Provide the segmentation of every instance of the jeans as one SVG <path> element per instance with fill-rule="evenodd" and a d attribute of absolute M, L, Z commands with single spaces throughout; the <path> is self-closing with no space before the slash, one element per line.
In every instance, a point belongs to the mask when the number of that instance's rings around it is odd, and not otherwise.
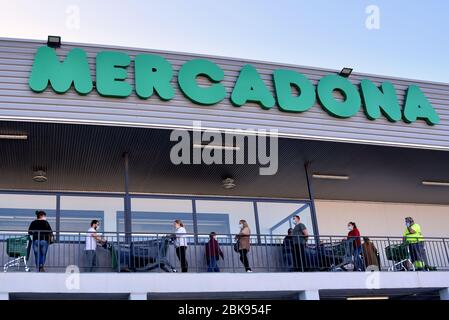
<path fill-rule="evenodd" d="M 355 246 L 353 255 L 354 259 L 354 271 L 364 271 L 364 266 L 363 262 L 361 258 L 362 247 L 360 246 L 358 247 L 356 247 Z"/>
<path fill-rule="evenodd" d="M 208 266 L 207 272 L 220 272 L 220 270 L 217 263 L 217 258 L 215 257 L 210 257 L 207 262 Z"/>
<path fill-rule="evenodd" d="M 241 249 L 240 251 L 239 249 L 240 256 L 240 260 L 243 264 L 245 268 L 245 271 L 251 271 L 251 268 L 249 266 L 249 262 L 247 256 L 248 250 L 246 249 Z"/>
<path fill-rule="evenodd" d="M 48 242 L 45 240 L 37 240 L 33 241 L 33 248 L 36 266 L 37 268 L 42 267 L 44 266 L 48 249 Z"/>
<path fill-rule="evenodd" d="M 176 252 L 177 256 L 180 261 L 181 265 L 181 268 L 182 272 L 188 272 L 188 263 L 186 257 L 186 251 L 187 247 L 185 246 L 179 246 L 181 247 L 176 247 Z"/>
<path fill-rule="evenodd" d="M 284 248 L 282 252 L 283 261 L 285 269 L 289 271 L 293 271 L 294 270 L 293 255 L 292 249 L 288 248 Z"/>
<path fill-rule="evenodd" d="M 295 243 L 293 249 L 293 257 L 292 255 L 293 261 L 293 270 L 299 272 L 303 272 L 308 270 L 307 268 L 306 253 L 305 255 L 306 247 L 305 243 Z"/>
<path fill-rule="evenodd" d="M 96 267 L 96 250 L 85 250 L 86 260 L 86 271 L 89 272 L 93 272 L 95 267 Z"/>

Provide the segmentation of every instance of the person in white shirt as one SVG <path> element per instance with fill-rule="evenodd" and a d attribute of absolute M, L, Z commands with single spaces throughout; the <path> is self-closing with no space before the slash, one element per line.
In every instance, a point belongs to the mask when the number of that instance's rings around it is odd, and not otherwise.
<path fill-rule="evenodd" d="M 174 226 L 176 230 L 175 235 L 176 233 L 176 239 L 175 243 L 176 251 L 177 256 L 180 261 L 181 264 L 181 268 L 182 272 L 188 272 L 188 263 L 186 257 L 187 243 L 187 239 L 186 230 L 182 221 L 178 219 L 174 221 Z"/>
<path fill-rule="evenodd" d="M 85 251 L 87 270 L 89 272 L 93 272 L 96 265 L 96 251 L 97 243 L 103 244 L 107 241 L 103 239 L 97 234 L 97 230 L 100 226 L 99 220 L 92 220 L 86 236 L 86 244 Z"/>

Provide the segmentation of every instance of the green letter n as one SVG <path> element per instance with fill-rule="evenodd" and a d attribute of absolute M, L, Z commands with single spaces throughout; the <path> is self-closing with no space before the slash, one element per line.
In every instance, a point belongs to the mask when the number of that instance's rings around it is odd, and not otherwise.
<path fill-rule="evenodd" d="M 71 50 L 68 54 L 65 60 L 61 63 L 58 58 L 54 49 L 46 46 L 42 46 L 37 51 L 29 80 L 29 85 L 32 90 L 36 92 L 43 92 L 47 87 L 49 82 L 54 91 L 58 93 L 64 93 L 68 91 L 73 83 L 76 91 L 80 94 L 88 94 L 92 89 L 92 81 L 87 57 L 84 51 L 76 48 Z"/>

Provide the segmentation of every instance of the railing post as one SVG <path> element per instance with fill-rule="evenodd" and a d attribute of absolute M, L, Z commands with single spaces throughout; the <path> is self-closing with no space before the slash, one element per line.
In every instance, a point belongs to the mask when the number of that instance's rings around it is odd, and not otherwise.
<path fill-rule="evenodd" d="M 233 244 L 234 246 L 233 242 L 232 238 L 233 238 L 232 234 L 230 234 L 230 250 L 231 254 L 232 268 L 232 272 L 235 273 L 235 266 L 234 255 Z"/>
<path fill-rule="evenodd" d="M 266 235 L 264 235 L 264 242 L 266 250 L 266 254 L 267 264 L 268 272 L 270 272 L 270 260 L 269 262 L 270 258 L 269 260 L 270 255 L 268 253 L 268 245 L 266 237 Z"/>
<path fill-rule="evenodd" d="M 125 190 L 124 198 L 124 220 L 125 242 L 127 243 L 131 243 L 132 224 L 131 211 L 131 202 L 129 192 L 129 155 L 126 151 L 123 155 L 124 159 L 124 192 Z"/>
<path fill-rule="evenodd" d="M 78 265 L 80 269 L 81 270 L 83 266 L 81 266 L 81 252 L 80 254 L 81 250 L 80 251 L 81 243 L 81 234 L 82 233 L 78 232 Z"/>
<path fill-rule="evenodd" d="M 332 253 L 332 257 L 329 257 L 332 259 L 331 267 L 332 265 L 332 269 L 330 270 L 334 271 L 336 270 L 333 270 L 333 269 L 335 265 L 334 249 L 332 240 L 332 236 L 329 236 L 329 240 L 330 250 Z M 330 262 L 331 262 L 331 261 L 328 261 Z"/>
<path fill-rule="evenodd" d="M 120 237 L 118 230 L 116 233 L 117 234 L 116 241 L 117 255 L 116 257 L 117 261 L 117 265 L 118 271 L 120 274 L 121 270 L 121 253 L 120 240 L 119 236 Z"/>
<path fill-rule="evenodd" d="M 396 267 L 394 262 L 394 260 L 395 262 L 394 257 L 392 257 L 393 259 L 391 263 L 392 263 L 392 269 L 394 273 L 396 271 Z M 390 249 L 391 251 L 391 244 L 390 239 L 388 236 L 387 239 L 388 246 Z M 389 266 L 389 268 L 387 270 L 391 268 Z"/>
<path fill-rule="evenodd" d="M 445 241 L 444 237 L 443 239 L 442 237 L 444 250 L 446 255 L 444 260 L 446 263 L 449 262 L 449 256 L 447 248 Z"/>

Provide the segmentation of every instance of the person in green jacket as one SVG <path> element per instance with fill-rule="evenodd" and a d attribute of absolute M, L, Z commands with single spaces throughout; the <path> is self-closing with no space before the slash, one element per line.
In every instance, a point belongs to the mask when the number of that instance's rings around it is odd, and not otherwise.
<path fill-rule="evenodd" d="M 422 234 L 420 225 L 414 222 L 413 217 L 406 217 L 405 220 L 406 228 L 404 232 L 404 241 L 409 247 L 410 254 L 411 260 L 416 270 L 423 270 L 428 268 L 428 262 L 425 249 L 424 242 L 424 238 Z M 409 265 L 409 270 L 411 267 Z"/>

